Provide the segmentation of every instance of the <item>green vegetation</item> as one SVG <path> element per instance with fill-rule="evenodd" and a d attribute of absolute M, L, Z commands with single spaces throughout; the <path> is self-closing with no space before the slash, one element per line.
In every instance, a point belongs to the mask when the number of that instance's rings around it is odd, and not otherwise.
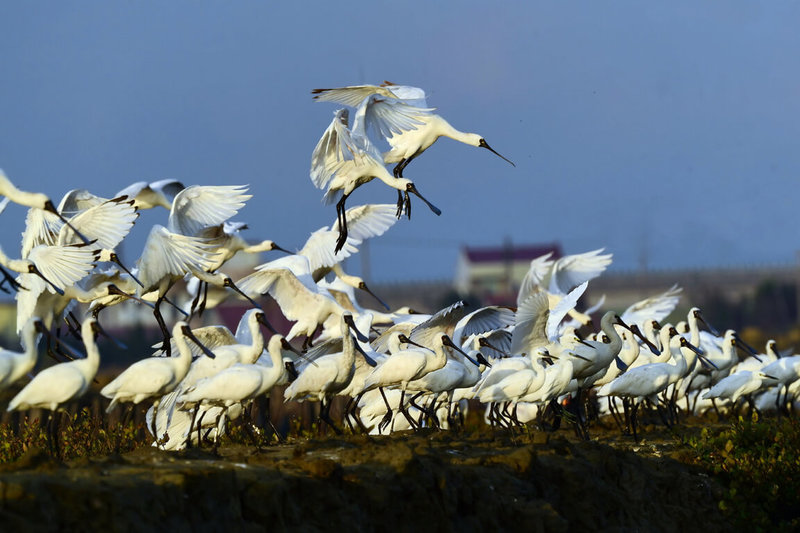
<path fill-rule="evenodd" d="M 33 449 L 50 450 L 51 455 L 56 455 L 54 448 L 58 449 L 57 454 L 62 461 L 85 457 L 100 456 L 131 451 L 143 445 L 145 441 L 143 437 L 144 427 L 130 422 L 124 425 L 118 422 L 106 428 L 101 417 L 93 417 L 87 407 L 75 414 L 60 413 L 56 415 L 58 424 L 58 443 L 51 442 L 48 436 L 47 420 L 25 418 L 21 420 L 16 430 L 9 424 L 0 424 L 0 464 L 15 461 Z"/>
<path fill-rule="evenodd" d="M 741 528 L 753 531 L 787 531 L 800 529 L 800 421 L 796 418 L 772 418 L 759 420 L 758 415 L 749 419 L 741 417 L 724 430 L 712 431 L 704 428 L 698 436 L 684 439 L 685 444 L 693 450 L 696 464 L 711 473 L 724 488 L 719 500 L 719 506 L 729 519 Z"/>

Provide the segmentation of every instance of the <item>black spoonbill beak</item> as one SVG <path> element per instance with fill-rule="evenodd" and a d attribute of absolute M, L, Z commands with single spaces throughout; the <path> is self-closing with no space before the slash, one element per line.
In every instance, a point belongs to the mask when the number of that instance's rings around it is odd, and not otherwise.
<path fill-rule="evenodd" d="M 46 277 L 42 273 L 34 264 L 30 264 L 28 268 L 28 272 L 35 275 L 39 277 L 43 280 L 51 287 L 56 291 L 56 293 L 62 296 L 64 295 L 64 291 L 58 287 Z"/>
<path fill-rule="evenodd" d="M 369 342 L 369 338 L 367 337 L 358 330 L 353 319 L 352 315 L 348 314 L 342 316 L 345 322 L 351 330 L 355 333 L 358 340 L 362 342 Z"/>
<path fill-rule="evenodd" d="M 481 139 L 479 142 L 479 147 L 485 148 L 487 149 L 496 155 L 510 164 L 515 167 L 515 164 L 510 160 L 500 154 L 493 149 L 486 143 L 485 139 Z"/>
<path fill-rule="evenodd" d="M 441 214 L 441 210 L 435 206 L 420 194 L 416 187 L 413 183 L 409 183 L 406 187 L 406 195 L 409 193 L 413 194 L 422 200 L 429 208 L 433 212 L 438 216 L 442 215 Z"/>
<path fill-rule="evenodd" d="M 479 362 L 474 359 L 466 353 L 451 340 L 447 335 L 442 335 L 442 341 L 444 345 L 449 347 L 457 351 L 462 354 L 465 358 L 476 366 L 480 366 Z"/>
<path fill-rule="evenodd" d="M 262 309 L 260 305 L 251 298 L 235 285 L 233 281 L 230 277 L 225 277 L 223 281 L 223 286 L 229 288 L 233 290 L 239 294 L 251 303 L 254 307 L 258 309 Z"/>
<path fill-rule="evenodd" d="M 367 287 L 366 283 L 362 281 L 359 283 L 358 288 L 368 293 L 380 303 L 387 311 L 390 310 L 389 306 L 380 298 Z"/>
<path fill-rule="evenodd" d="M 188 325 L 184 325 L 181 330 L 183 335 L 188 338 L 192 340 L 203 352 L 207 356 L 213 359 L 217 356 L 207 347 L 192 333 L 191 329 Z"/>

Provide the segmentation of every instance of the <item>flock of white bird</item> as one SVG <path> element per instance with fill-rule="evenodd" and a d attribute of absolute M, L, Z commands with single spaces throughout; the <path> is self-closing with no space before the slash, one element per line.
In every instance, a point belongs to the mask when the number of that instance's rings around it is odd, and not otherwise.
<path fill-rule="evenodd" d="M 427 107 L 422 89 L 386 83 L 313 91 L 317 100 L 336 102 L 356 110 L 351 128 L 347 109 L 339 110 L 312 153 L 310 177 L 329 203 L 336 201 L 337 221 L 312 233 L 301 250 L 291 254 L 270 240 L 250 245 L 239 233 L 246 226 L 231 220 L 250 198 L 246 186 L 185 186 L 174 180 L 135 183 L 107 199 L 81 189 L 68 192 L 57 206 L 44 194 L 21 191 L 0 171 L 0 213 L 8 201 L 29 207 L 19 260 L 0 253 L 1 290 L 17 292 L 17 328 L 23 352 L 0 349 L 0 390 L 28 377 L 38 361 L 40 338 L 46 337 L 48 354 L 68 359 L 38 372 L 7 405 L 8 411 L 38 408 L 56 411 L 86 393 L 98 372 L 100 357 L 95 338 L 102 331 L 97 318 L 104 308 L 118 304 L 151 306 L 164 338 L 153 355 L 132 364 L 99 392 L 110 400 L 109 412 L 118 404 L 151 401 L 146 424 L 156 446 L 174 450 L 224 435 L 228 422 L 242 415 L 250 403 L 282 385 L 285 401 L 320 401 L 320 419 L 340 432 L 329 411 L 334 397 L 346 397 L 342 423 L 359 432 L 382 433 L 431 426 L 446 429 L 455 425 L 473 399 L 487 405 L 486 420 L 510 428 L 531 422 L 556 423 L 566 416 L 584 436 L 589 417 L 606 410 L 635 438 L 640 405 L 657 410 L 666 424 L 674 422 L 679 405 L 693 412 L 748 404 L 760 410 L 785 410 L 800 391 L 800 356 L 780 357 L 772 340 L 760 355 L 730 330 L 720 336 L 705 324 L 697 307 L 676 325 L 661 323 L 679 303 L 678 287 L 639 302 L 621 313 L 603 313 L 599 331 L 582 337 L 600 306 L 580 312 L 576 307 L 589 282 L 607 269 L 612 257 L 601 250 L 554 259 L 548 255 L 533 260 L 519 291 L 516 307 L 491 306 L 472 309 L 459 302 L 428 316 L 403 308 L 392 311 L 366 308 L 357 301 L 356 291 L 365 291 L 386 307 L 361 279 L 343 272 L 341 261 L 357 252 L 362 241 L 382 235 L 410 208 L 410 193 L 439 213 L 402 174 L 407 165 L 442 135 L 498 154 L 477 134 L 459 132 Z M 160 206 L 170 210 L 166 226 L 153 225 L 135 268 L 128 269 L 115 252 L 143 210 Z M 251 303 L 235 333 L 218 324 L 190 329 L 189 322 L 230 294 Z M 360 186 L 375 177 L 398 191 L 397 204 L 363 205 L 345 210 L 345 200 Z M 222 271 L 237 252 L 256 253 L 280 249 L 288 254 L 263 264 L 235 282 Z M 293 325 L 285 336 L 274 331 L 258 302 L 268 293 Z M 52 331 L 64 326 L 85 345 L 85 355 L 78 353 Z M 183 279 L 192 302 L 180 307 L 167 293 Z M 159 309 L 166 303 L 187 316 L 170 327 Z M 300 350 L 289 342 L 304 336 Z M 381 154 L 378 144 L 387 143 L 391 149 Z M 391 175 L 385 165 L 396 164 Z"/>

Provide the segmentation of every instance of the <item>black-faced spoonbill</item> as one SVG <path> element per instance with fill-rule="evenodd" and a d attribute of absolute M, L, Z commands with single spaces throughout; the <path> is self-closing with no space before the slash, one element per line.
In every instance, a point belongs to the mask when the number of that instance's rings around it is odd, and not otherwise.
<path fill-rule="evenodd" d="M 327 190 L 322 201 L 327 204 L 336 202 L 339 236 L 335 248 L 336 253 L 346 244 L 348 234 L 345 203 L 355 189 L 376 178 L 398 191 L 398 202 L 397 217 L 401 215 L 404 206 L 410 219 L 410 204 L 409 193 L 418 196 L 438 216 L 442 212 L 421 195 L 412 181 L 404 178 L 393 176 L 387 171 L 379 151 L 368 139 L 365 132 L 355 128 L 359 123 L 355 124 L 352 132 L 348 126 L 348 110 L 341 109 L 336 112 L 330 125 L 326 130 L 312 153 L 310 177 L 317 188 Z M 395 115 L 387 115 L 389 119 L 395 119 Z"/>
<path fill-rule="evenodd" d="M 393 172 L 396 177 L 402 178 L 403 171 L 408 164 L 435 143 L 438 138 L 443 136 L 473 146 L 487 149 L 513 166 L 514 163 L 491 148 L 483 137 L 476 133 L 463 132 L 453 127 L 442 117 L 432 112 L 433 108 L 427 108 L 425 91 L 415 87 L 398 85 L 385 81 L 381 86 L 369 85 L 353 86 L 331 89 L 316 89 L 312 91 L 315 100 L 333 102 L 357 108 L 365 117 L 368 127 L 374 127 L 391 146 L 391 150 L 383 154 L 384 164 L 396 164 Z M 414 118 L 394 128 L 388 128 L 375 125 L 376 117 L 383 119 L 387 111 L 383 110 L 377 112 L 370 109 L 374 103 L 387 103 L 392 104 L 404 104 L 414 108 L 407 114 Z"/>

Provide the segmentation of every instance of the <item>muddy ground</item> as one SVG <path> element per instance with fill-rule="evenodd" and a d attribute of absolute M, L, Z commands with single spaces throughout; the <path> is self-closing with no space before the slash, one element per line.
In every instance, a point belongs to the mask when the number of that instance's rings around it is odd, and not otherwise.
<path fill-rule="evenodd" d="M 381 437 L 351 436 L 304 439 L 260 449 L 238 445 L 222 446 L 216 454 L 208 449 L 168 453 L 145 447 L 127 454 L 57 463 L 42 451 L 32 450 L 18 461 L 0 467 L 0 523 L 3 531 L 62 531 L 75 530 L 138 531 L 166 530 L 173 531 L 378 531 L 389 530 L 422 531 L 574 531 L 579 530 L 634 531 L 725 530 L 727 525 L 718 508 L 719 484 L 705 473 L 683 461 L 687 452 L 671 432 L 652 428 L 638 444 L 614 431 L 596 431 L 591 441 L 579 441 L 569 429 L 550 434 L 535 432 L 512 435 L 483 428 L 464 433 L 426 431 Z"/>

